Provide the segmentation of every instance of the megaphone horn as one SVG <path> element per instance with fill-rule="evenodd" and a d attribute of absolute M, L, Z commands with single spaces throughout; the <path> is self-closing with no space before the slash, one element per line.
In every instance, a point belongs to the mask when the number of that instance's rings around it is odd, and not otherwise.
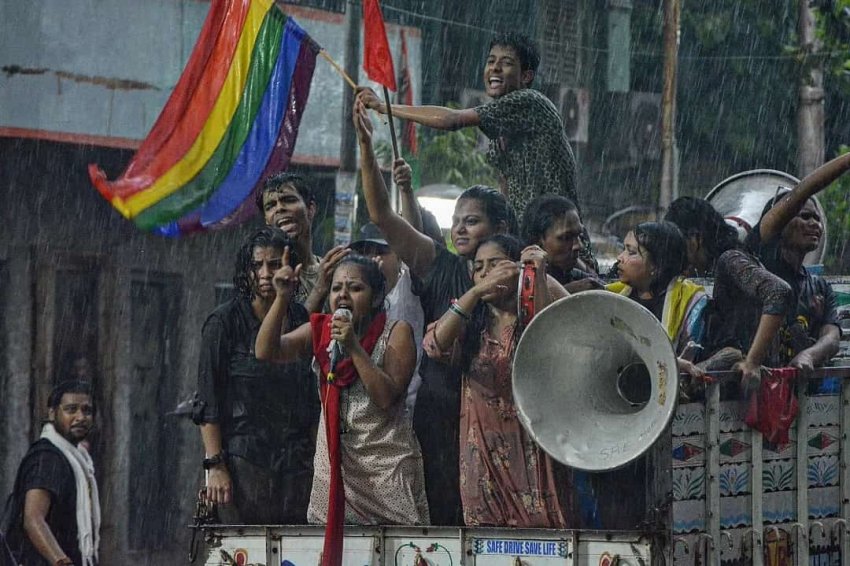
<path fill-rule="evenodd" d="M 644 453 L 661 435 L 672 417 L 677 397 L 678 379 L 676 357 L 666 331 L 650 311 L 626 297 L 607 291 L 587 291 L 567 297 L 543 309 L 529 324 L 517 345 L 513 369 L 513 392 L 521 421 L 537 444 L 558 461 L 575 468 L 588 471 L 608 471 L 624 466 Z"/>

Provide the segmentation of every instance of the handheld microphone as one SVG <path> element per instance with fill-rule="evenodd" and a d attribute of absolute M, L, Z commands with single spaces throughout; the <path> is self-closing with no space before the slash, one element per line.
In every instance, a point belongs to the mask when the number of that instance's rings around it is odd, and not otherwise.
<path fill-rule="evenodd" d="M 346 357 L 346 353 L 344 347 L 334 339 L 330 344 L 330 365 L 327 377 L 327 382 L 332 382 L 335 377 L 335 373 L 337 365 L 340 361 Z M 351 320 L 352 314 L 350 310 L 346 308 L 339 308 L 334 313 L 333 317 L 347 320 Z"/>

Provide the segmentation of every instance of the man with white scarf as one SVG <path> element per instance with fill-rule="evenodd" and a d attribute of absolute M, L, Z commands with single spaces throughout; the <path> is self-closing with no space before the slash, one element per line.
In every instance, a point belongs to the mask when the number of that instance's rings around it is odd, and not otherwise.
<path fill-rule="evenodd" d="M 20 535 L 19 544 L 21 564 L 25 566 L 57 565 L 95 566 L 98 560 L 99 533 L 101 521 L 98 490 L 91 458 L 81 442 L 88 437 L 93 425 L 95 411 L 89 383 L 80 381 L 65 381 L 55 386 L 48 399 L 48 422 L 44 425 L 40 439 L 31 446 L 18 469 L 13 498 L 17 499 L 16 522 L 12 526 L 12 536 L 17 526 Z M 13 535 L 10 539 L 15 550 L 15 539 Z"/>

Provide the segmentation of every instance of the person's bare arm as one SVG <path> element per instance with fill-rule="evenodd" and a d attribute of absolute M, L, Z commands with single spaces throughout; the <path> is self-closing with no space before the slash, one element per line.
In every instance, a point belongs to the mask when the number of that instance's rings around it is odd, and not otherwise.
<path fill-rule="evenodd" d="M 319 262 L 319 273 L 317 282 L 313 289 L 305 301 L 304 305 L 308 313 L 317 313 L 321 312 L 326 298 L 328 294 L 333 272 L 340 261 L 350 253 L 349 249 L 343 246 L 335 246 L 329 250 Z"/>
<path fill-rule="evenodd" d="M 381 230 L 391 248 L 417 277 L 426 277 L 436 256 L 435 242 L 418 231 L 392 209 L 384 181 L 380 173 L 372 144 L 372 125 L 365 106 L 357 100 L 354 109 L 353 120 L 360 148 L 363 191 L 371 221 Z"/>
<path fill-rule="evenodd" d="M 767 354 L 769 347 L 780 328 L 783 319 L 783 315 L 769 314 L 762 314 L 752 343 L 746 355 L 745 359 L 738 363 L 732 368 L 741 372 L 741 383 L 745 390 L 750 391 L 756 388 L 760 382 L 761 374 L 761 365 Z"/>
<path fill-rule="evenodd" d="M 411 168 L 404 159 L 400 158 L 394 161 L 393 174 L 393 180 L 398 188 L 401 207 L 401 216 L 414 228 L 424 235 L 423 222 L 420 209 L 412 188 L 412 172 Z"/>
<path fill-rule="evenodd" d="M 455 109 L 439 106 L 413 106 L 392 104 L 393 117 L 415 122 L 431 128 L 443 130 L 455 130 L 480 124 L 479 114 L 473 109 Z M 368 108 L 386 115 L 386 105 L 370 87 L 358 87 L 357 98 Z"/>
<path fill-rule="evenodd" d="M 832 324 L 825 324 L 820 331 L 819 337 L 815 344 L 797 354 L 791 361 L 789 365 L 796 368 L 805 375 L 809 375 L 813 372 L 814 368 L 821 366 L 830 360 L 839 351 L 840 332 L 838 327 Z"/>
<path fill-rule="evenodd" d="M 282 261 L 283 265 L 274 275 L 273 282 L 276 294 L 275 300 L 261 323 L 255 343 L 255 355 L 258 360 L 269 361 L 281 363 L 290 362 L 310 355 L 312 351 L 312 332 L 309 322 L 286 334 L 282 334 L 291 298 L 298 281 L 300 265 L 294 269 L 289 266 L 289 251 L 288 246 L 284 252 Z"/>
<path fill-rule="evenodd" d="M 217 504 L 227 504 L 231 502 L 232 496 L 232 481 L 225 460 L 209 469 L 206 494 L 208 500 Z M 200 427 L 203 445 L 207 456 L 214 456 L 222 452 L 222 438 L 220 425 L 216 423 L 202 423 Z"/>
<path fill-rule="evenodd" d="M 779 202 L 766 213 L 759 223 L 761 241 L 767 242 L 776 237 L 784 228 L 792 218 L 798 214 L 808 200 L 822 190 L 847 171 L 850 167 L 850 152 L 832 160 L 823 165 L 808 175 L 792 190 L 790 194 Z"/>
<path fill-rule="evenodd" d="M 331 336 L 342 344 L 346 351 L 350 353 L 351 360 L 369 396 L 376 405 L 384 410 L 390 409 L 406 392 L 414 371 L 417 355 L 411 327 L 407 322 L 397 321 L 389 337 L 382 367 L 377 365 L 359 343 L 350 320 L 334 317 L 332 325 Z"/>
<path fill-rule="evenodd" d="M 49 526 L 46 519 L 51 507 L 51 500 L 50 493 L 43 489 L 29 489 L 25 496 L 23 523 L 24 530 L 31 543 L 43 558 L 50 564 L 54 564 L 63 558 L 68 558 L 66 553 L 60 546 Z"/>

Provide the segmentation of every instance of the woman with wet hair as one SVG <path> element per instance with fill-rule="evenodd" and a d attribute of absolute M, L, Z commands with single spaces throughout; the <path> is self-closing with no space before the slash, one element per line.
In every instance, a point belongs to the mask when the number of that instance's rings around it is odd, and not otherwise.
<path fill-rule="evenodd" d="M 521 236 L 527 245 L 539 245 L 548 255 L 548 272 L 570 292 L 602 288 L 602 284 L 594 274 L 582 269 L 584 265 L 579 258 L 580 253 L 583 248 L 582 236 L 584 230 L 577 207 L 570 199 L 556 194 L 546 194 L 535 198 L 528 205 L 522 223 Z"/>
<path fill-rule="evenodd" d="M 759 258 L 769 270 L 787 283 L 791 290 L 791 307 L 782 322 L 779 332 L 778 352 L 773 361 L 778 365 L 787 365 L 798 369 L 805 375 L 811 373 L 815 367 L 827 362 L 838 350 L 840 334 L 836 311 L 837 300 L 830 286 L 823 278 L 809 273 L 803 265 L 805 255 L 817 248 L 823 236 L 823 221 L 813 199 L 814 195 L 850 169 L 850 154 L 845 154 L 827 163 L 808 175 L 792 190 L 779 193 L 766 204 L 759 221 L 747 237 L 746 244 Z"/>
<path fill-rule="evenodd" d="M 426 324 L 440 318 L 453 301 L 473 286 L 471 264 L 480 241 L 497 234 L 517 233 L 516 218 L 510 205 L 500 192 L 490 187 L 478 185 L 466 189 L 456 201 L 451 232 L 451 239 L 457 255 L 438 245 L 432 239 L 416 230 L 391 208 L 388 193 L 378 166 L 372 142 L 372 125 L 365 107 L 359 100 L 354 107 L 353 120 L 359 143 L 364 194 L 371 221 L 378 226 L 391 248 L 420 281 L 417 292 L 420 297 Z M 432 521 L 436 525 L 458 525 L 462 519 L 458 513 L 460 508 L 457 442 L 459 433 L 460 393 L 458 370 L 436 364 L 425 358 L 420 368 L 423 382 L 418 392 L 414 412 L 414 426 L 424 453 L 426 484 Z M 550 276 L 548 282 L 553 298 L 560 298 L 568 293 Z"/>
<path fill-rule="evenodd" d="M 650 310 L 664 326 L 678 356 L 684 352 L 690 342 L 701 342 L 704 330 L 703 312 L 709 300 L 703 287 L 681 276 L 687 261 L 685 240 L 675 224 L 668 222 L 646 222 L 637 225 L 624 239 L 624 249 L 618 257 L 616 265 L 619 281 L 608 285 L 608 289 L 630 298 Z M 679 358 L 680 369 L 693 377 L 702 377 L 703 372 L 686 359 Z"/>
<path fill-rule="evenodd" d="M 513 236 L 497 235 L 481 241 L 474 259 L 473 286 L 463 294 L 427 333 L 424 343 L 425 352 L 432 358 L 455 363 L 462 371 L 461 431 L 459 435 L 461 491 L 464 521 L 467 526 L 507 526 L 523 528 L 566 528 L 568 523 L 564 494 L 568 492 L 563 469 L 533 441 L 519 420 L 512 391 L 512 361 L 521 330 L 517 314 L 518 261 L 533 262 L 539 275 L 534 293 L 537 309 L 549 304 L 549 295 L 542 274 L 546 273 L 545 253 L 537 245 L 522 249 L 522 243 Z"/>
<path fill-rule="evenodd" d="M 352 253 L 340 261 L 334 271 L 328 301 L 333 314 L 312 314 L 308 323 L 282 335 L 287 312 L 298 278 L 298 266 L 294 270 L 286 262 L 274 275 L 276 298 L 262 324 L 256 342 L 257 359 L 281 363 L 312 357 L 314 373 L 318 376 L 322 409 L 317 440 L 313 482 L 307 516 L 309 523 L 327 523 L 325 551 L 339 552 L 342 524 L 383 524 L 426 525 L 430 522 L 425 494 L 421 452 L 405 407 L 405 396 L 416 362 L 416 350 L 410 325 L 403 321 L 388 320 L 385 311 L 386 282 L 376 261 Z M 344 358 L 335 361 L 333 344 L 341 345 Z M 339 313 L 343 308 L 351 314 Z"/>
<path fill-rule="evenodd" d="M 760 379 L 760 368 L 770 357 L 770 350 L 779 330 L 780 323 L 790 308 L 790 287 L 780 278 L 766 269 L 754 255 L 746 251 L 738 240 L 737 233 L 707 201 L 692 197 L 681 197 L 672 203 L 664 219 L 679 226 L 686 238 L 689 273 L 714 276 L 713 296 L 706 319 L 707 328 L 703 346 L 704 358 L 714 357 L 702 365 L 717 370 L 733 368 L 741 371 L 744 390 L 751 390 Z"/>

